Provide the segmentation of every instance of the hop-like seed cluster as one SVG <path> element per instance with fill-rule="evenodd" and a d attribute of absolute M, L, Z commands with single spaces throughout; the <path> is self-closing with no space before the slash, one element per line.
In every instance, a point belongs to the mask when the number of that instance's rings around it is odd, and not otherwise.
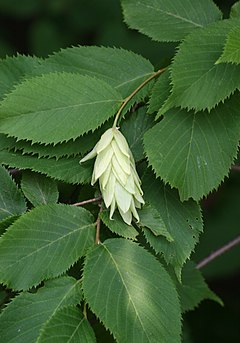
<path fill-rule="evenodd" d="M 114 127 L 107 130 L 102 136 L 91 152 L 84 157 L 80 162 L 81 163 L 93 158 L 96 157 L 91 184 L 93 185 L 98 179 L 103 199 L 106 206 L 108 209 L 110 206 L 110 219 L 111 219 L 116 208 L 118 208 L 120 214 L 125 222 L 130 225 L 133 215 L 139 222 L 139 217 L 136 208 L 141 208 L 141 204 L 144 204 L 143 193 L 140 185 L 141 182 L 136 171 L 135 163 L 127 142 L 125 138 L 117 128 Z"/>

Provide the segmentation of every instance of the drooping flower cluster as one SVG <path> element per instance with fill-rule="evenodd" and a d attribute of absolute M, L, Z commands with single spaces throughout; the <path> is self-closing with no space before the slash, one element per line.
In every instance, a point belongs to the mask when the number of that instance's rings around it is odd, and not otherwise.
<path fill-rule="evenodd" d="M 110 219 L 111 219 L 116 208 L 118 208 L 120 214 L 125 222 L 130 225 L 133 215 L 139 222 L 139 217 L 136 208 L 141 208 L 141 204 L 144 204 L 143 193 L 140 184 L 141 182 L 135 168 L 135 163 L 127 142 L 125 138 L 117 128 L 114 127 L 107 130 L 102 136 L 91 152 L 84 157 L 80 162 L 81 163 L 93 158 L 96 157 L 91 184 L 93 185 L 98 179 L 103 199 L 106 206 L 108 209 L 110 206 Z"/>

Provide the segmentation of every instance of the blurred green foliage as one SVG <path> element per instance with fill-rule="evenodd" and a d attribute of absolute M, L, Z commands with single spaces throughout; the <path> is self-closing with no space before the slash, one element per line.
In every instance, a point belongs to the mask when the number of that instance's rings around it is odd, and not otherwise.
<path fill-rule="evenodd" d="M 44 57 L 61 48 L 73 45 L 98 45 L 122 47 L 140 54 L 149 59 L 157 67 L 168 65 L 173 56 L 176 45 L 168 43 L 157 43 L 133 30 L 128 29 L 123 21 L 120 0 L 0 0 L 0 58 L 18 53 L 35 55 Z M 240 341 L 239 320 L 240 297 L 239 293 L 240 277 L 240 247 L 236 247 L 220 257 L 201 270 L 214 291 L 220 296 L 225 303 L 225 308 L 221 308 L 216 304 L 207 301 L 194 312 L 190 312 L 186 315 L 187 323 L 183 338 L 183 342 L 205 342 L 232 343 Z M 205 226 L 205 231 L 201 238 L 193 259 L 198 262 L 215 250 L 239 235 L 240 217 L 239 205 L 240 201 L 240 172 L 235 170 L 221 188 L 202 203 Z M 231 0 L 215 0 L 216 4 L 220 7 L 226 17 L 228 17 L 232 4 L 237 1 Z M 62 193 L 66 198 L 74 192 L 73 188 L 62 185 Z"/>
<path fill-rule="evenodd" d="M 16 52 L 35 55 L 44 57 L 53 52 L 62 48 L 73 45 L 98 45 L 122 47 L 141 54 L 149 59 L 156 65 L 167 65 L 174 52 L 175 44 L 160 44 L 152 41 L 148 38 L 132 30 L 129 30 L 123 21 L 121 10 L 120 1 L 116 0 L 106 0 L 102 1 L 96 0 L 20 0 L 0 0 L 0 56 L 3 57 L 7 54 L 15 54 Z"/>

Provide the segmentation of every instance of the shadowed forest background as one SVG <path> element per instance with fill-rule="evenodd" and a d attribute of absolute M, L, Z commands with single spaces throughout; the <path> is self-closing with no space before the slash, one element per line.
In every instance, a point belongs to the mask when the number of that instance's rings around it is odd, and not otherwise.
<path fill-rule="evenodd" d="M 159 44 L 136 32 L 127 28 L 123 21 L 119 0 L 0 0 L 0 57 L 10 56 L 18 53 L 34 55 L 45 57 L 57 50 L 74 45 L 99 45 L 120 47 L 131 50 L 147 58 L 158 68 L 167 65 L 177 45 L 170 43 Z M 232 342 L 239 342 L 240 333 L 239 323 L 240 295 L 239 291 L 240 285 L 240 247 L 235 247 L 202 269 L 211 289 L 221 297 L 225 304 L 224 309 L 212 301 L 205 301 L 193 312 L 189 312 L 186 317 L 188 325 L 185 329 L 184 342 Z M 203 214 L 205 218 L 205 228 L 204 233 L 200 238 L 200 243 L 197 247 L 194 258 L 197 263 L 212 252 L 236 237 L 239 233 L 240 213 L 240 171 L 232 170 L 230 177 L 218 191 L 212 194 L 206 199 L 202 201 Z M 227 17 L 231 6 L 235 1 L 225 0 L 227 1 L 215 1 Z"/>

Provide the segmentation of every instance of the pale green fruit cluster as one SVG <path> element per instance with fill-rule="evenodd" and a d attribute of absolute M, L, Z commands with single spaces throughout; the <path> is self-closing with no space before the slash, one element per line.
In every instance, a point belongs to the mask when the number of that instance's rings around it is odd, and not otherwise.
<path fill-rule="evenodd" d="M 143 193 L 140 185 L 141 182 L 136 171 L 135 163 L 127 142 L 125 138 L 117 128 L 114 127 L 107 130 L 101 137 L 99 141 L 95 146 L 92 151 L 83 158 L 80 163 L 84 162 L 97 156 L 94 166 L 91 185 L 93 185 L 98 179 L 103 199 L 106 206 L 108 209 L 110 206 L 110 219 L 111 219 L 116 208 L 118 208 L 120 214 L 125 222 L 130 225 L 133 215 L 139 222 L 139 217 L 136 208 L 141 208 L 141 204 L 144 204 Z"/>

